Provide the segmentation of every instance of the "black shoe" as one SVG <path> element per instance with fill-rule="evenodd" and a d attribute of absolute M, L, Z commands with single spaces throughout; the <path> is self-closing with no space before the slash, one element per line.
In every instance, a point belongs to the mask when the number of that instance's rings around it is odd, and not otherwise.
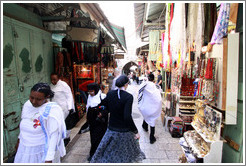
<path fill-rule="evenodd" d="M 69 138 L 65 138 L 64 141 L 64 145 L 67 146 L 67 145 L 70 141 L 70 136 Z"/>
<path fill-rule="evenodd" d="M 150 144 L 154 144 L 152 143 L 156 142 L 156 138 L 154 136 L 150 136 Z"/>

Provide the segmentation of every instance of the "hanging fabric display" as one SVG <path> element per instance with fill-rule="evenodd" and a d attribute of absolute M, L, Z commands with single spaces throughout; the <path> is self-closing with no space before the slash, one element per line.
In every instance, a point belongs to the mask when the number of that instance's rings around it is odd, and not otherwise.
<path fill-rule="evenodd" d="M 214 85 L 212 84 L 215 83 L 211 80 L 203 80 L 203 82 L 202 95 L 206 97 L 205 98 L 209 100 L 210 101 L 212 101 L 214 97 L 213 96 L 214 92 L 213 94 L 213 89 Z"/>
<path fill-rule="evenodd" d="M 198 9 L 197 19 L 196 23 L 197 25 L 195 37 L 195 48 L 196 46 L 195 53 L 196 57 L 200 57 L 200 55 L 204 39 L 203 37 L 204 29 L 204 21 L 205 23 L 204 14 L 204 4 L 200 3 L 199 2 Z"/>
<path fill-rule="evenodd" d="M 183 62 L 186 56 L 186 52 L 187 48 L 186 43 L 186 30 L 185 23 L 186 25 L 185 16 L 185 4 L 183 3 L 176 3 L 175 6 L 174 14 L 172 22 L 170 29 L 170 38 L 171 36 L 170 43 L 172 48 L 171 49 L 172 52 L 177 49 L 179 48 L 176 48 L 180 46 L 181 54 L 180 67 L 182 73 L 183 63 Z"/>
<path fill-rule="evenodd" d="M 60 76 L 62 74 L 62 70 L 63 66 L 64 57 L 62 53 L 63 52 L 58 52 L 56 56 L 55 67 L 56 74 L 57 72 Z"/>
<path fill-rule="evenodd" d="M 190 3 L 188 4 L 188 8 L 187 25 L 187 33 L 188 47 L 191 47 L 194 41 L 197 30 L 198 13 L 199 4 L 197 3 Z"/>
<path fill-rule="evenodd" d="M 159 51 L 157 60 L 156 64 L 156 68 L 159 70 L 163 69 L 162 68 L 161 66 L 162 62 L 162 58 L 163 60 L 162 56 L 162 52 L 160 51 Z"/>
<path fill-rule="evenodd" d="M 204 23 L 205 27 L 204 28 L 204 43 L 209 43 L 211 40 L 214 30 L 215 24 L 216 26 L 217 16 L 217 12 L 216 3 L 205 3 L 203 4 L 204 8 L 204 21 L 205 19 Z"/>
<path fill-rule="evenodd" d="M 170 67 L 172 63 L 172 59 L 171 44 L 170 42 L 171 38 L 171 26 L 173 21 L 173 17 L 174 13 L 173 8 L 174 4 L 172 3 L 170 4 L 169 5 L 170 17 L 169 22 L 170 20 L 169 27 L 168 31 L 169 29 L 168 34 L 168 47 L 169 61 L 169 62 Z"/>
<path fill-rule="evenodd" d="M 163 49 L 162 51 L 163 55 L 163 59 L 164 69 L 170 71 L 169 68 L 170 70 L 169 56 L 168 52 L 169 38 L 169 20 L 168 22 L 169 15 L 168 4 L 166 4 L 166 10 L 165 21 L 166 19 L 165 24 L 166 29 L 165 31 L 162 35 L 162 40 L 164 40 L 163 45 Z"/>
<path fill-rule="evenodd" d="M 160 35 L 159 31 L 155 30 L 151 31 L 149 33 L 149 56 L 148 54 L 149 60 L 151 60 L 156 61 L 157 59 L 157 58 L 159 51 L 159 39 Z"/>
<path fill-rule="evenodd" d="M 229 21 L 230 7 L 230 3 L 221 3 L 219 14 L 214 31 L 211 41 L 212 46 L 214 44 L 221 44 L 224 36 L 227 35 L 228 25 Z"/>
<path fill-rule="evenodd" d="M 213 59 L 211 58 L 209 59 L 208 60 L 206 69 L 206 73 L 204 77 L 207 79 L 208 79 L 212 80 L 213 78 Z"/>

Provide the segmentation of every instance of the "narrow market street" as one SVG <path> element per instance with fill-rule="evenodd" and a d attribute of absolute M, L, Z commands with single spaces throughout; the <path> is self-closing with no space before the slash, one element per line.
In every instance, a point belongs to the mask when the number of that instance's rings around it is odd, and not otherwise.
<path fill-rule="evenodd" d="M 59 1 L 46 3 L 42 1 L 33 3 L 3 1 L 2 6 L 2 67 L 2 119 L 1 143 L 2 156 L 1 164 L 6 163 L 56 163 L 68 165 L 88 165 L 95 163 L 135 163 L 139 165 L 177 165 L 184 163 L 191 165 L 199 163 L 221 165 L 225 163 L 245 164 L 245 106 L 245 76 L 244 23 L 245 1 L 224 2 L 220 1 L 208 2 L 179 2 L 129 1 L 67 2 Z"/>
<path fill-rule="evenodd" d="M 183 153 L 181 147 L 178 142 L 179 142 L 179 138 L 173 138 L 168 131 L 165 131 L 161 118 L 161 116 L 157 119 L 156 124 L 156 130 L 155 134 L 157 141 L 153 144 L 149 144 L 149 132 L 145 132 L 141 126 L 142 124 L 143 118 L 137 107 L 137 95 L 138 85 L 129 85 L 127 91 L 134 95 L 134 99 L 132 115 L 135 123 L 139 131 L 140 135 L 140 139 L 139 143 L 142 150 L 145 154 L 147 158 L 142 163 L 178 163 L 179 156 Z M 85 116 L 82 119 L 72 131 L 71 136 L 75 138 L 67 145 L 67 152 L 66 156 L 62 159 L 61 163 L 88 163 L 87 159 L 89 154 L 90 148 L 90 136 L 89 132 L 81 134 L 77 134 L 79 129 L 83 125 L 85 121 Z"/>

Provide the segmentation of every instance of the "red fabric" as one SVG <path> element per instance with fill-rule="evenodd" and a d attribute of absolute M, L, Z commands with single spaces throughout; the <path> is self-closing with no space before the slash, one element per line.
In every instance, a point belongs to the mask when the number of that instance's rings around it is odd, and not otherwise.
<path fill-rule="evenodd" d="M 213 77 L 213 70 L 212 72 L 213 66 L 213 59 L 208 59 L 206 70 L 205 78 L 208 79 L 212 79 Z"/>
<path fill-rule="evenodd" d="M 55 71 L 59 74 L 63 74 L 61 72 L 63 71 L 61 70 L 63 66 L 64 57 L 62 53 L 63 52 L 58 52 L 56 57 L 55 66 Z"/>
<path fill-rule="evenodd" d="M 173 17 L 173 5 L 175 4 L 171 3 L 170 19 L 169 28 L 168 36 L 169 42 L 168 47 L 168 51 L 170 62 L 170 67 L 172 63 L 172 57 L 170 45 L 170 29 Z"/>
<path fill-rule="evenodd" d="M 80 59 L 78 51 L 78 47 L 77 42 L 74 42 L 75 48 L 75 52 L 79 63 Z"/>
<path fill-rule="evenodd" d="M 87 86 L 88 84 L 93 83 L 95 82 L 93 80 L 89 80 L 79 85 L 79 89 L 83 91 L 88 91 Z"/>

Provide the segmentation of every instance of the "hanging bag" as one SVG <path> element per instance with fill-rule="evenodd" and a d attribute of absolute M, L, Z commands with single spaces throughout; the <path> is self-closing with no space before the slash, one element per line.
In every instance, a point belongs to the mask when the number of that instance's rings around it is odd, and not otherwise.
<path fill-rule="evenodd" d="M 75 112 L 72 108 L 70 111 L 69 109 L 69 115 L 67 116 L 65 120 L 66 128 L 68 130 L 69 130 L 75 127 L 77 123 L 79 120 L 79 116 L 76 110 Z"/>

